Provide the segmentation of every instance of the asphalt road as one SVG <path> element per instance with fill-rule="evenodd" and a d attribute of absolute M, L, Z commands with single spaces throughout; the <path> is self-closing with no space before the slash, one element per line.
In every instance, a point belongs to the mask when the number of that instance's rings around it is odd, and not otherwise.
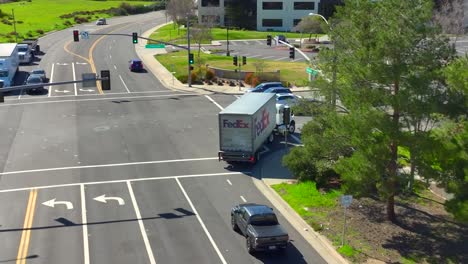
<path fill-rule="evenodd" d="M 31 95 L 26 93 L 10 94 L 0 106 L 0 132 L 0 167 L 0 262 L 33 263 L 281 263 L 325 263 L 280 214 L 279 220 L 289 232 L 292 243 L 285 255 L 260 253 L 252 256 L 245 250 L 245 239 L 231 230 L 229 214 L 231 206 L 244 202 L 270 203 L 255 187 L 252 181 L 258 174 L 258 168 L 250 166 L 231 168 L 217 161 L 218 137 L 216 116 L 220 109 L 204 95 L 176 92 L 165 89 L 151 73 L 129 73 L 127 62 L 136 56 L 130 37 L 112 36 L 93 36 L 78 43 L 72 42 L 72 28 L 43 37 L 39 42 L 44 53 L 34 65 L 20 67 L 25 72 L 33 68 L 44 68 L 52 82 L 79 78 L 80 74 L 103 69 L 111 70 L 112 91 L 108 91 L 71 85 L 51 86 L 48 93 Z M 141 32 L 166 21 L 163 12 L 111 19 L 108 26 L 81 25 L 78 29 L 99 33 L 122 33 Z M 230 95 L 208 95 L 224 108 L 237 98 Z"/>

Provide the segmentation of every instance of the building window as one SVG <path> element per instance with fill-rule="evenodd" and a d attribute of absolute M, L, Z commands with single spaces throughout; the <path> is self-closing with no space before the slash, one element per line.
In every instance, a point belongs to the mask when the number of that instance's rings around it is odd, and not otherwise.
<path fill-rule="evenodd" d="M 263 10 L 282 10 L 283 8 L 283 2 L 264 2 L 262 3 L 263 7 Z"/>
<path fill-rule="evenodd" d="M 293 22 L 293 26 L 296 26 L 300 23 L 301 19 L 294 19 Z"/>
<path fill-rule="evenodd" d="M 262 26 L 265 27 L 282 27 L 283 23 L 282 24 L 282 19 L 263 19 L 262 22 Z"/>
<path fill-rule="evenodd" d="M 294 2 L 294 10 L 314 10 L 315 8 L 315 2 Z"/>
<path fill-rule="evenodd" d="M 204 7 L 219 7 L 220 5 L 220 0 L 202 0 L 201 2 L 201 6 Z"/>
<path fill-rule="evenodd" d="M 202 15 L 201 18 L 201 22 L 204 23 L 211 23 L 209 24 L 214 23 L 219 24 L 220 22 L 220 16 L 214 15 Z"/>

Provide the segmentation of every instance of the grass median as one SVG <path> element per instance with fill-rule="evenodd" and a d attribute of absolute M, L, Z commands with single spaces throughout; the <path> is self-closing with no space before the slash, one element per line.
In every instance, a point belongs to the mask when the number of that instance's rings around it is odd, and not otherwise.
<path fill-rule="evenodd" d="M 293 85 L 300 86 L 308 86 L 308 75 L 305 70 L 308 65 L 304 62 L 283 62 L 262 60 L 253 58 L 247 58 L 247 64 L 242 66 L 242 71 L 251 71 L 256 72 L 256 65 L 262 64 L 263 72 L 276 71 L 280 70 L 281 82 L 288 82 Z M 185 83 L 187 78 L 187 66 L 188 58 L 187 51 L 183 50 L 163 54 L 159 54 L 154 57 L 171 72 L 175 72 L 174 74 L 177 79 Z M 196 70 L 201 67 L 203 68 L 206 64 L 216 68 L 220 68 L 228 70 L 234 70 L 237 68 L 233 64 L 232 57 L 227 56 L 201 53 L 199 57 L 197 49 L 192 51 L 195 57 L 194 69 Z M 243 60 L 239 60 L 240 63 Z"/>

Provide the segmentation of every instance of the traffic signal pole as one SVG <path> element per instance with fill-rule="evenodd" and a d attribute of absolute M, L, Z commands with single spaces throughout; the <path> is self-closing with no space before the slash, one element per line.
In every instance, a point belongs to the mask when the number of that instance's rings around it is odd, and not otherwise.
<path fill-rule="evenodd" d="M 187 47 L 188 53 L 188 87 L 191 87 L 191 72 L 190 55 L 190 25 L 189 16 L 187 16 L 187 33 L 188 49 Z"/>

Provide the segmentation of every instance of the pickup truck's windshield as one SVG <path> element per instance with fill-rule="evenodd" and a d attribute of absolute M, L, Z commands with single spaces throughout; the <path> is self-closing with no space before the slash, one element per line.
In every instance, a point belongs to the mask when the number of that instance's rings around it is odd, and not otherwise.
<path fill-rule="evenodd" d="M 28 50 L 28 48 L 26 48 L 22 47 L 24 48 L 19 48 L 18 51 L 21 52 L 27 52 Z"/>
<path fill-rule="evenodd" d="M 254 226 L 265 226 L 278 225 L 278 223 L 277 219 L 275 215 L 271 214 L 272 215 L 264 215 L 252 216 L 250 220 L 250 224 Z"/>
<path fill-rule="evenodd" d="M 8 77 L 8 71 L 0 71 L 0 77 Z"/>

